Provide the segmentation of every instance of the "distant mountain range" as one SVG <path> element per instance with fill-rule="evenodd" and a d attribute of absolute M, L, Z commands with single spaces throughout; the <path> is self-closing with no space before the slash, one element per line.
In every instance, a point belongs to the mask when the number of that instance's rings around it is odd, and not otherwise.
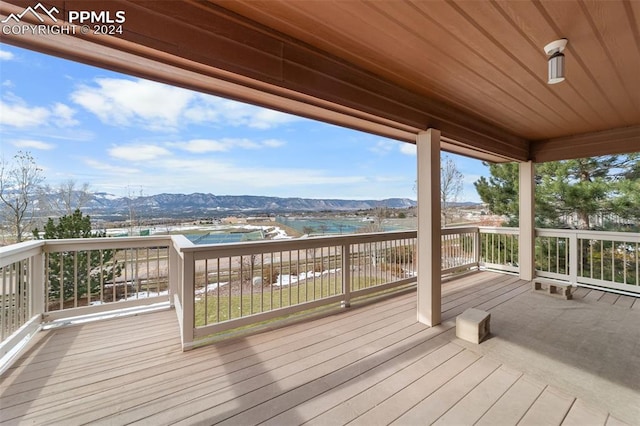
<path fill-rule="evenodd" d="M 90 200 L 83 209 L 87 214 L 112 217 L 128 217 L 131 209 L 137 217 L 201 217 L 222 216 L 241 213 L 272 213 L 330 211 L 346 211 L 365 210 L 378 207 L 399 208 L 407 208 L 417 206 L 416 201 L 405 198 L 393 198 L 381 200 L 352 200 L 330 199 L 284 198 L 263 196 L 231 195 L 218 195 L 201 193 L 185 194 L 160 194 L 133 198 L 119 197 L 106 193 L 93 193 Z"/>

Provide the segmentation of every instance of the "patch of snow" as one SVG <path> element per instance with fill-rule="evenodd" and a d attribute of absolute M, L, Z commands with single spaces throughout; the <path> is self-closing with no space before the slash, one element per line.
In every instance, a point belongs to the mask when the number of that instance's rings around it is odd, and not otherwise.
<path fill-rule="evenodd" d="M 334 274 L 338 273 L 342 269 L 338 268 L 336 269 L 325 270 L 321 272 L 314 272 L 312 271 L 304 272 L 296 276 L 297 275 L 282 274 L 278 275 L 277 282 L 271 285 L 280 287 L 285 286 L 294 285 L 303 280 L 311 279 L 315 277 L 320 277 L 323 275 Z"/>

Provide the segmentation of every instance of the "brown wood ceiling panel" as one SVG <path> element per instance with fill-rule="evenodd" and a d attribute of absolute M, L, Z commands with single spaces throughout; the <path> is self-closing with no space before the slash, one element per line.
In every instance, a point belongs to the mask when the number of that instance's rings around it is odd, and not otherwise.
<path fill-rule="evenodd" d="M 266 38 L 258 31 L 233 25 L 205 8 L 193 7 L 185 7 L 182 2 L 174 1 L 152 2 L 128 2 L 122 7 L 127 9 L 127 39 L 169 52 L 210 65 L 273 81 L 279 81 L 282 77 L 281 57 L 282 45 L 278 40 Z M 176 49 L 168 50 L 162 46 L 166 44 L 173 44 Z M 140 38 L 134 38 L 131 33 L 141 34 Z M 174 28 L 178 31 L 167 31 L 167 28 Z"/>
<path fill-rule="evenodd" d="M 616 122 L 611 122 L 611 127 L 620 127 L 632 124 L 637 121 L 640 114 L 631 100 L 629 91 L 633 87 L 625 87 L 620 75 L 612 62 L 602 42 L 602 35 L 599 30 L 609 31 L 619 25 L 626 26 L 627 18 L 620 22 L 608 21 L 606 15 L 601 14 L 597 16 L 591 15 L 581 2 L 566 2 L 546 1 L 539 3 L 539 8 L 543 9 L 551 17 L 558 28 L 565 29 L 565 35 L 569 40 L 567 56 L 572 60 L 579 63 L 584 70 L 590 75 L 592 83 L 607 97 L 609 106 L 622 118 Z M 625 65 L 634 68 L 623 56 Z M 632 96 L 640 96 L 640 91 L 636 91 Z M 615 52 L 626 56 L 629 52 Z M 594 19 L 599 23 L 595 26 Z M 608 9 L 613 8 L 609 4 Z M 568 79 L 570 74 L 567 70 Z M 588 130 L 598 130 L 592 128 Z M 637 78 L 633 79 L 637 82 Z"/>
<path fill-rule="evenodd" d="M 242 91 L 239 99 L 295 113 L 282 102 L 282 97 L 310 105 L 302 114 L 411 141 L 411 133 L 432 126 L 439 128 L 459 145 L 516 159 L 549 158 L 576 154 L 583 139 L 590 152 L 606 152 L 608 135 L 621 142 L 626 150 L 640 147 L 640 2 L 580 0 L 554 1 L 377 1 L 222 1 L 210 0 L 160 1 L 92 1 L 92 10 L 127 10 L 127 31 L 119 38 L 80 36 L 88 44 L 100 44 L 156 61 L 159 65 L 148 77 L 215 94 L 235 97 L 213 79 L 218 79 L 260 91 Z M 542 49 L 545 44 L 560 37 L 568 37 L 567 82 L 552 86 L 546 85 L 546 56 Z M 102 60 L 88 48 L 77 54 L 72 48 L 4 35 L 2 40 L 100 66 Z M 105 58 L 104 67 L 146 76 L 139 68 L 117 63 L 117 57 Z M 162 63 L 202 75 L 203 79 L 191 84 L 186 73 L 160 70 Z M 85 9 L 86 1 L 47 1 L 63 9 Z M 0 1 L 0 8 L 17 12 L 32 1 Z M 596 139 L 585 134 L 598 131 Z M 327 114 L 318 113 L 318 108 L 326 108 Z"/>
<path fill-rule="evenodd" d="M 519 100 L 520 96 L 510 94 L 513 88 L 507 88 L 491 83 L 489 79 L 457 57 L 458 46 L 443 48 L 438 47 L 449 36 L 441 31 L 421 31 L 425 26 L 424 17 L 419 17 L 409 25 L 402 25 L 406 19 L 416 19 L 416 9 L 404 3 L 391 2 L 368 3 L 338 2 L 327 9 L 325 2 L 283 3 L 270 1 L 266 10 L 257 9 L 263 4 L 254 2 L 240 3 L 226 3 L 237 12 L 259 20 L 304 41 L 345 59 L 412 90 L 466 110 L 510 130 L 519 130 L 530 122 L 529 116 L 536 114 L 535 110 Z M 511 101 L 520 102 L 524 112 L 515 111 L 511 114 L 504 114 L 506 107 L 503 100 L 505 96 L 511 96 Z M 482 108 L 469 108 L 470 102 L 475 99 L 487 99 Z M 391 7 L 390 13 L 378 10 L 377 16 L 367 12 L 366 7 L 373 9 Z M 437 37 L 432 43 L 426 43 L 423 34 L 428 34 L 430 38 Z M 483 74 L 491 75 L 497 69 L 493 66 Z M 476 80 L 484 78 L 487 84 L 481 86 Z M 482 58 L 469 51 L 478 61 Z M 531 136 L 538 136 L 534 129 Z M 315 28 L 313 32 L 308 31 L 309 27 Z M 481 61 L 487 68 L 487 61 Z"/>
<path fill-rule="evenodd" d="M 640 55 L 630 54 L 634 52 L 634 45 L 636 51 L 640 53 L 640 40 L 638 36 L 634 37 L 634 26 L 637 33 L 638 29 L 638 22 L 625 5 L 618 3 L 606 5 L 601 2 L 587 1 L 581 5 L 585 13 L 590 17 L 589 21 L 609 61 L 610 69 L 616 74 L 629 97 L 629 101 L 635 108 L 635 113 L 632 117 L 638 117 L 640 113 Z M 595 22 L 605 22 L 609 24 L 597 26 Z"/>
<path fill-rule="evenodd" d="M 500 11 L 514 26 L 522 37 L 527 40 L 531 48 L 523 53 L 528 61 L 535 63 L 538 70 L 545 78 L 547 57 L 542 48 L 548 43 L 565 35 L 555 26 L 547 14 L 540 13 L 540 9 L 535 4 L 527 2 L 516 3 L 507 0 L 493 3 Z M 548 86 L 544 89 L 548 91 L 561 99 L 573 109 L 579 108 L 582 115 L 587 118 L 588 125 L 598 128 L 606 128 L 609 120 L 614 120 L 618 118 L 614 110 L 607 108 L 603 115 L 602 109 L 595 106 L 609 102 L 600 90 L 596 89 L 582 67 L 577 64 L 569 56 L 568 63 L 568 78 L 563 84 Z M 565 126 L 560 134 L 566 134 L 568 130 Z"/>
<path fill-rule="evenodd" d="M 508 19 L 498 5 L 492 4 L 489 8 L 485 2 L 461 2 L 453 5 L 478 31 L 477 35 L 470 29 L 460 28 L 460 32 L 466 36 L 467 40 L 491 62 L 498 64 L 506 70 L 507 77 L 501 77 L 499 81 L 514 80 L 522 87 L 524 92 L 523 102 L 536 101 L 534 105 L 537 110 L 546 112 L 545 118 L 556 125 L 556 129 L 545 128 L 545 132 L 554 131 L 565 128 L 575 123 L 582 125 L 588 124 L 590 120 L 597 119 L 597 115 L 587 116 L 574 107 L 574 103 L 559 95 L 556 87 L 549 86 L 546 82 L 547 78 L 547 58 L 543 50 L 544 44 L 534 45 L 528 41 L 518 27 L 514 26 L 515 21 Z"/>
<path fill-rule="evenodd" d="M 604 146 L 606 146 L 606 154 L 621 154 L 631 152 L 640 152 L 640 126 L 630 126 L 632 127 L 619 128 L 586 134 L 568 136 L 551 140 L 538 141 L 532 144 L 531 149 L 531 157 L 534 162 L 541 162 L 552 161 L 560 159 L 568 159 L 602 155 Z"/>
<path fill-rule="evenodd" d="M 481 77 L 472 74 L 468 76 L 470 83 L 483 89 L 486 96 L 469 100 L 469 105 L 478 110 L 490 110 L 496 98 L 501 100 L 509 106 L 496 112 L 509 120 L 515 113 L 527 117 L 526 123 L 514 130 L 529 137 L 538 134 L 539 129 L 531 124 L 531 117 L 535 117 L 547 127 L 561 128 L 555 116 L 547 112 L 549 107 L 554 108 L 551 99 L 542 99 L 529 88 L 537 83 L 529 74 L 522 75 L 521 66 L 494 40 L 481 31 L 476 21 L 457 6 L 440 3 L 419 4 L 420 12 L 438 26 L 436 31 L 445 33 L 451 38 L 446 45 L 451 45 L 451 55 L 456 56 L 474 70 L 481 73 Z M 459 90 L 453 83 L 450 90 Z M 510 94 L 506 96 L 502 91 L 506 91 Z M 532 114 L 531 109 L 537 111 Z M 432 18 L 436 15 L 439 19 Z"/>
<path fill-rule="evenodd" d="M 521 100 L 524 94 L 521 86 L 512 81 L 508 81 L 504 84 L 496 84 L 491 75 L 503 74 L 502 70 L 491 63 L 463 43 L 455 33 L 448 32 L 445 28 L 440 27 L 438 22 L 412 7 L 402 7 L 392 3 L 366 3 L 370 7 L 385 15 L 392 25 L 400 26 L 406 33 L 402 39 L 396 39 L 397 44 L 406 46 L 402 51 L 405 59 L 398 62 L 406 69 L 417 73 L 408 85 L 410 89 L 427 96 L 434 96 L 433 92 L 429 90 L 431 84 L 429 80 L 435 80 L 446 88 L 439 94 L 444 102 L 451 102 L 452 96 L 446 93 L 456 93 L 462 108 L 469 110 L 470 103 L 475 99 L 484 99 L 483 108 L 470 111 L 514 132 L 529 124 L 531 115 L 539 115 L 540 119 L 545 120 L 536 108 L 543 105 L 529 105 Z M 425 26 L 435 28 L 428 31 L 420 31 Z M 548 121 L 548 125 L 553 126 L 554 122 Z"/>
<path fill-rule="evenodd" d="M 451 104 L 508 130 L 533 140 L 631 125 L 638 122 L 638 84 L 639 38 L 637 28 L 637 3 L 588 1 L 515 2 L 499 1 L 362 2 L 352 1 L 330 3 L 322 1 L 294 2 L 222 2 L 224 6 L 337 56 L 417 93 Z M 553 86 L 546 85 L 546 56 L 543 51 L 544 44 L 563 36 L 570 39 L 567 55 L 567 82 Z M 631 58 L 610 46 L 634 50 Z"/>
<path fill-rule="evenodd" d="M 403 85 L 413 92 L 436 99 L 446 104 L 452 104 L 499 126 L 513 131 L 519 117 L 508 120 L 498 113 L 508 107 L 502 102 L 506 93 L 493 84 L 485 87 L 474 83 L 474 78 L 482 77 L 464 63 L 453 56 L 448 55 L 447 50 L 434 48 L 437 44 L 425 44 L 425 39 L 421 35 L 420 26 L 415 27 L 409 19 L 416 15 L 414 10 L 405 4 L 393 3 L 365 3 L 372 9 L 372 13 L 361 14 L 364 18 L 349 13 L 350 3 L 340 3 L 336 12 L 341 16 L 348 16 L 352 23 L 349 38 L 362 37 L 362 31 L 357 28 L 372 26 L 379 29 L 373 37 L 368 38 L 369 42 L 368 49 L 372 46 L 378 46 L 378 53 L 385 52 L 386 61 L 377 61 L 384 66 L 379 72 L 386 79 Z M 474 110 L 469 108 L 471 99 L 490 98 L 499 100 L 491 102 L 484 109 Z M 391 5 L 394 9 L 394 15 L 385 14 L 384 7 Z M 352 56 L 348 59 L 359 64 L 363 61 L 357 56 Z M 406 13 L 406 19 L 399 20 L 393 19 L 402 13 Z M 442 33 L 429 31 L 424 33 L 437 35 Z M 499 92 L 499 96 L 494 97 L 492 91 Z M 523 124 L 526 119 L 524 115 L 520 119 Z"/>
<path fill-rule="evenodd" d="M 266 14 L 254 9 L 258 6 L 265 6 L 265 3 L 249 2 L 239 7 L 237 2 L 232 2 L 231 7 L 245 15 L 254 16 L 245 7 L 260 15 L 261 21 L 267 25 L 276 26 L 296 38 L 300 38 L 313 45 L 334 54 L 384 77 L 390 81 L 399 82 L 416 93 L 424 93 L 424 86 L 429 87 L 429 95 L 433 98 L 438 99 L 444 103 L 468 110 L 468 101 L 474 97 L 487 95 L 478 91 L 477 86 L 468 84 L 459 91 L 455 93 L 438 82 L 437 78 L 432 78 L 426 83 L 425 77 L 434 73 L 425 71 L 423 66 L 415 67 L 415 61 L 406 62 L 406 58 L 417 57 L 419 53 L 413 54 L 407 50 L 406 36 L 394 41 L 388 33 L 390 22 L 383 20 L 371 21 L 371 16 L 357 24 L 360 15 L 344 9 L 345 4 L 348 8 L 351 3 L 338 2 L 332 5 L 332 9 L 326 8 L 326 3 L 304 3 L 304 10 L 297 10 L 298 3 L 269 2 Z M 515 120 L 504 120 L 495 107 L 500 102 L 493 102 L 490 108 L 495 109 L 494 114 L 488 115 L 483 111 L 473 111 L 474 115 L 491 121 L 503 128 L 509 128 L 509 124 Z M 437 68 L 439 74 L 448 75 L 453 74 L 437 61 L 433 61 L 432 66 Z M 370 37 L 362 38 L 362 28 L 378 28 Z M 386 44 L 387 61 L 379 61 L 381 44 Z M 334 29 L 327 31 L 323 30 L 329 22 Z M 326 40 L 341 40 L 340 44 L 334 44 Z M 340 28 L 340 33 L 336 35 L 335 27 Z M 308 32 L 308 28 L 314 28 L 313 33 Z M 420 56 L 427 57 L 423 52 L 419 52 Z M 281 12 L 282 7 L 289 13 Z M 457 96 L 464 93 L 465 97 Z M 418 86 L 416 81 L 423 84 Z M 520 119 L 526 121 L 525 116 Z"/>

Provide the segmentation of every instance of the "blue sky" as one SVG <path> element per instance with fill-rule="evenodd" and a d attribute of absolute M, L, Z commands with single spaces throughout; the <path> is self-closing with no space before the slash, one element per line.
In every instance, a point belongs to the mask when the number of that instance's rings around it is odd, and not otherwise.
<path fill-rule="evenodd" d="M 30 152 L 44 172 L 47 184 L 54 185 L 73 178 L 78 184 L 89 183 L 91 190 L 115 195 L 202 192 L 223 195 L 263 195 L 285 197 L 360 199 L 378 199 L 394 197 L 415 198 L 416 158 L 413 145 L 228 100 L 155 83 L 6 45 L 0 44 L 0 153 L 7 161 L 19 150 Z M 450 154 L 465 177 L 461 201 L 479 201 L 472 183 L 489 171 L 478 161 Z"/>

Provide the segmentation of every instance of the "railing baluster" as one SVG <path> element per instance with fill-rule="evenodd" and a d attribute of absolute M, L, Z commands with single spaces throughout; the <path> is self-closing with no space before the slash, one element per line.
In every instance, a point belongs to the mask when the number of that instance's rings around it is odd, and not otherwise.
<path fill-rule="evenodd" d="M 624 244 L 623 247 L 623 283 L 626 284 L 627 284 L 627 253 L 626 244 Z"/>
<path fill-rule="evenodd" d="M 220 278 L 220 259 L 218 256 L 216 259 L 217 264 L 216 267 L 216 278 L 217 282 L 216 291 L 216 321 L 219 322 L 221 321 L 220 310 L 221 301 L 220 296 L 220 289 L 221 285 Z"/>
<path fill-rule="evenodd" d="M 209 315 L 208 311 L 209 307 L 209 301 L 208 297 L 209 291 L 209 274 L 208 259 L 205 259 L 204 262 L 204 324 L 209 324 Z"/>
<path fill-rule="evenodd" d="M 7 314 L 9 310 L 10 302 L 7 289 L 7 271 L 8 267 L 2 267 L 2 284 L 1 305 L 2 309 L 0 313 L 0 341 L 4 341 L 5 337 L 9 334 L 8 332 L 9 328 L 7 322 Z"/>
<path fill-rule="evenodd" d="M 87 291 L 87 306 L 90 306 L 92 302 L 91 297 L 92 299 L 91 278 L 91 255 L 92 251 L 90 250 L 86 250 L 87 256 L 87 269 L 86 273 Z"/>

